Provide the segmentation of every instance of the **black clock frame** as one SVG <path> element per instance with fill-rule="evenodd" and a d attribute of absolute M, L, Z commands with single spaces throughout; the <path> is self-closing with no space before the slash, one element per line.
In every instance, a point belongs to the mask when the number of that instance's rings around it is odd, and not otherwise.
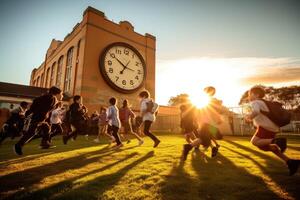
<path fill-rule="evenodd" d="M 122 42 L 116 42 L 109 45 L 104 49 L 100 55 L 99 62 L 99 66 L 100 72 L 106 83 L 112 88 L 119 92 L 127 94 L 133 93 L 140 89 L 142 87 L 143 87 L 147 74 L 145 61 L 144 60 L 141 54 L 132 46 L 126 43 Z M 109 77 L 105 69 L 105 57 L 108 51 L 114 46 L 122 46 L 126 48 L 131 49 L 139 58 L 141 60 L 144 71 L 144 76 L 142 81 L 138 87 L 134 89 L 129 90 L 122 88 L 121 88 L 114 84 L 114 83 Z"/>

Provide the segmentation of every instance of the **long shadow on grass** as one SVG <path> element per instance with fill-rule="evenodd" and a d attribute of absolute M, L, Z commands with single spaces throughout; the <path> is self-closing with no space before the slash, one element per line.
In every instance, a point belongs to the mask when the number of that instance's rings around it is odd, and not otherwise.
<path fill-rule="evenodd" d="M 30 199 L 28 200 L 35 199 L 47 199 L 67 191 L 72 190 L 75 184 L 74 183 L 76 180 L 92 174 L 98 173 L 99 172 L 104 171 L 133 157 L 139 154 L 135 152 L 130 154 L 119 160 L 110 164 L 104 166 L 80 175 L 60 182 L 45 188 L 33 192 L 25 193 L 21 191 L 11 196 L 8 197 L 11 199 Z"/>
<path fill-rule="evenodd" d="M 86 142 L 76 144 L 72 144 L 71 142 L 67 145 L 57 146 L 56 148 L 52 149 L 44 149 L 42 150 L 38 148 L 40 140 L 41 139 L 35 139 L 35 140 L 25 146 L 24 152 L 24 156 L 20 157 L 14 154 L 13 151 L 13 145 L 18 142 L 16 141 L 10 141 L 9 143 L 5 144 L 1 144 L 0 147 L 1 151 L 0 152 L 0 161 L 5 163 L 12 164 L 25 161 L 30 160 L 33 155 L 36 158 L 43 157 L 46 153 L 50 155 L 51 154 L 65 152 L 87 148 L 103 144 L 108 144 L 103 141 L 104 142 L 98 144 Z M 57 138 L 55 139 L 53 143 L 58 145 L 59 142 L 63 142 Z M 79 138 L 76 140 L 80 140 Z"/>
<path fill-rule="evenodd" d="M 252 153 L 261 157 L 265 160 L 266 166 L 266 168 L 257 161 L 250 156 L 228 147 L 224 146 L 223 148 L 226 148 L 231 151 L 242 156 L 246 159 L 250 160 L 258 166 L 264 174 L 268 175 L 271 179 L 285 191 L 289 193 L 289 195 L 295 198 L 296 199 L 300 199 L 300 192 L 299 194 L 300 186 L 297 184 L 300 182 L 300 178 L 299 173 L 295 175 L 292 177 L 288 176 L 288 170 L 286 165 L 281 161 L 272 157 L 266 156 L 265 154 L 258 152 L 240 144 L 230 141 L 225 141 L 227 142 L 234 145 L 239 148 L 244 150 L 244 151 Z M 283 169 L 281 170 L 278 173 L 278 169 Z"/>
<path fill-rule="evenodd" d="M 161 191 L 162 199 L 165 200 L 186 200 L 197 199 L 193 197 L 197 195 L 195 192 L 195 187 L 198 187 L 198 183 L 197 180 L 192 178 L 184 169 L 184 165 L 185 165 L 184 161 L 179 160 L 179 163 L 174 163 L 173 167 L 170 173 L 171 174 L 169 174 L 165 176 L 165 180 L 161 187 Z"/>
<path fill-rule="evenodd" d="M 1 182 L 0 192 L 1 196 L 8 192 L 14 191 L 16 192 L 22 190 L 23 194 L 31 190 L 34 184 L 37 184 L 46 177 L 61 173 L 68 170 L 72 170 L 81 168 L 89 164 L 97 161 L 101 158 L 106 157 L 120 151 L 116 150 L 104 148 L 99 150 L 82 154 L 81 155 L 59 160 L 51 163 L 28 169 L 23 171 L 20 171 L 3 176 L 0 177 L 0 184 Z M 132 146 L 134 147 L 122 148 L 122 150 L 128 150 L 136 147 Z M 90 156 L 94 156 L 91 158 L 86 158 Z"/>
<path fill-rule="evenodd" d="M 192 166 L 194 170 L 198 175 L 199 179 L 198 195 L 197 198 L 204 199 L 271 199 L 278 199 L 278 196 L 271 191 L 264 183 L 259 177 L 253 175 L 248 173 L 244 168 L 238 167 L 231 161 L 221 154 L 219 153 L 216 157 L 212 158 L 206 157 L 206 162 L 196 151 L 192 156 Z"/>
<path fill-rule="evenodd" d="M 54 199 L 68 199 L 66 200 L 75 199 L 103 199 L 103 193 L 107 190 L 114 186 L 128 171 L 134 167 L 150 158 L 154 156 L 154 151 L 150 151 L 145 155 L 138 159 L 134 161 L 130 164 L 120 169 L 116 172 L 112 174 L 106 175 L 101 176 L 89 181 L 82 185 L 78 187 L 74 188 L 70 188 L 69 190 L 65 191 L 61 191 L 61 193 L 57 194 Z M 76 186 L 73 183 L 72 187 Z"/>
<path fill-rule="evenodd" d="M 291 149 L 296 151 L 300 151 L 300 147 L 297 147 L 288 145 L 288 149 Z"/>

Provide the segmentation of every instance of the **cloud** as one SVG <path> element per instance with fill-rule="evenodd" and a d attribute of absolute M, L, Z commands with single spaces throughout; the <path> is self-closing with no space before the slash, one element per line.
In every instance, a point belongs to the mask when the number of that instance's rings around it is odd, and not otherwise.
<path fill-rule="evenodd" d="M 265 66 L 257 66 L 255 70 L 257 72 L 256 73 L 241 79 L 241 82 L 245 84 L 275 84 L 291 82 L 295 82 L 299 81 L 299 85 L 300 83 L 300 61 L 290 61 L 292 62 L 280 63 L 280 66 L 275 66 L 279 64 L 273 64 Z"/>

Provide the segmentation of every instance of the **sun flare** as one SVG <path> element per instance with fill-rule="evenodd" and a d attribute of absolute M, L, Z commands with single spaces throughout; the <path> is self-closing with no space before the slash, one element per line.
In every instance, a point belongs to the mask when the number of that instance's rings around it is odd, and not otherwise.
<path fill-rule="evenodd" d="M 203 108 L 207 106 L 208 106 L 209 102 L 210 102 L 210 98 L 209 97 L 206 93 L 202 92 L 197 93 L 199 94 L 194 94 L 190 95 L 190 100 L 192 104 L 198 108 Z"/>

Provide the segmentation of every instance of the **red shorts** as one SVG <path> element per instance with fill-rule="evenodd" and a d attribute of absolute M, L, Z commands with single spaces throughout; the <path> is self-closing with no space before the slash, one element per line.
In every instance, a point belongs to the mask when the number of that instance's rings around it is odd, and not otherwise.
<path fill-rule="evenodd" d="M 261 127 L 258 127 L 255 133 L 255 136 L 260 138 L 263 139 L 271 139 L 275 138 L 276 132 L 273 132 L 265 129 Z"/>

